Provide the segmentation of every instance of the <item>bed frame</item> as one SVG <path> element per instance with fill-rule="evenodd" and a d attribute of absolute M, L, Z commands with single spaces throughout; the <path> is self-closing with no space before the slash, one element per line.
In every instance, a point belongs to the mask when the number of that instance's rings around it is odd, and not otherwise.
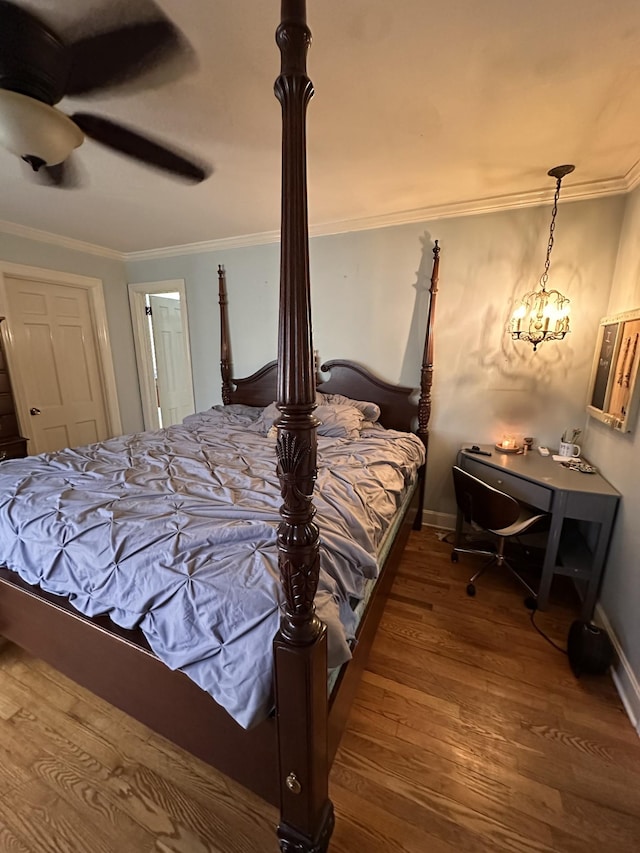
<path fill-rule="evenodd" d="M 282 20 L 275 36 L 282 55 L 282 69 L 274 87 L 283 113 L 282 245 L 278 359 L 245 379 L 232 379 L 224 275 L 220 274 L 222 400 L 263 406 L 277 399 L 280 412 L 276 454 L 283 502 L 278 537 L 279 565 L 285 600 L 279 631 L 274 640 L 275 714 L 251 730 L 245 732 L 212 698 L 182 673 L 170 670 L 154 656 L 141 632 L 121 629 L 105 617 L 90 619 L 79 614 L 65 600 L 24 583 L 12 572 L 0 568 L 0 633 L 161 734 L 280 807 L 279 840 L 282 853 L 325 853 L 335 820 L 328 794 L 329 770 L 388 592 L 411 526 L 420 527 L 424 486 L 424 468 L 360 627 L 353 660 L 343 668 L 331 697 L 327 697 L 326 629 L 315 614 L 313 601 L 318 582 L 319 533 L 314 521 L 313 491 L 316 468 L 317 443 L 314 414 L 316 383 L 311 332 L 306 187 L 305 120 L 307 104 L 314 91 L 306 72 L 306 54 L 311 37 L 306 24 L 305 0 L 282 0 Z M 330 377 L 318 386 L 324 391 L 380 403 L 383 425 L 409 430 L 417 417 L 417 433 L 427 446 L 433 364 L 433 325 L 440 253 L 436 241 L 419 403 L 414 402 L 414 389 L 384 383 L 352 361 L 329 361 L 320 369 Z"/>

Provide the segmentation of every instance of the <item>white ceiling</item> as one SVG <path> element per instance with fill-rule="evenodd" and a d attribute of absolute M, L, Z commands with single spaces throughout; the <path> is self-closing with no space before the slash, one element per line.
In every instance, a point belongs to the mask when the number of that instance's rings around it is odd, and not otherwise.
<path fill-rule="evenodd" d="M 453 0 L 307 0 L 307 17 L 314 37 L 307 64 L 316 90 L 308 115 L 309 210 L 312 227 L 344 231 L 344 221 L 415 218 L 425 209 L 477 209 L 501 204 L 501 197 L 547 198 L 554 186 L 546 170 L 561 163 L 576 163 L 576 171 L 563 182 L 563 195 L 621 191 L 634 183 L 640 151 L 640 2 L 636 0 Z M 278 0 L 157 0 L 194 47 L 199 65 L 171 82 L 134 92 L 123 89 L 85 99 L 64 99 L 59 106 L 66 111 L 80 110 L 104 114 L 189 151 L 211 164 L 214 174 L 200 186 L 186 186 L 86 140 L 75 157 L 86 182 L 81 189 L 62 190 L 29 183 L 21 162 L 0 150 L 0 219 L 125 252 L 130 252 L 273 231 L 279 227 L 280 107 L 271 88 L 279 70 L 279 53 L 273 38 L 280 12 Z M 133 0 L 22 0 L 63 34 L 92 26 L 106 6 L 112 23 L 117 10 L 125 19 L 137 5 Z"/>

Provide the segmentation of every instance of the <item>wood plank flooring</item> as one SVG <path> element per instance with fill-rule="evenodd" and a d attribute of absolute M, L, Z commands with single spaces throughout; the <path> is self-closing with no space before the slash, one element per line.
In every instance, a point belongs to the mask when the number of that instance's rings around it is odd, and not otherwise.
<path fill-rule="evenodd" d="M 464 588 L 476 562 L 469 556 L 452 565 L 449 546 L 429 528 L 413 534 L 391 596 L 331 775 L 331 792 L 338 815 L 331 853 L 494 853 L 636 853 L 640 848 L 640 744 L 608 676 L 574 679 L 565 656 L 550 646 L 532 627 L 519 585 L 507 574 L 492 572 L 480 580 L 476 599 L 468 599 Z M 275 809 L 15 647 L 0 649 L 0 853 L 275 853 Z M 571 594 L 554 588 L 551 611 L 536 615 L 536 623 L 562 646 L 577 609 Z"/>

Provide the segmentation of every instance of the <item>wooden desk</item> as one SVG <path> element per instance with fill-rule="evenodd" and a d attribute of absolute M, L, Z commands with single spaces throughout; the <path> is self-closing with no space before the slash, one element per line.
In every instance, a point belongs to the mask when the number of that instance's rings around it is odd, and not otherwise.
<path fill-rule="evenodd" d="M 492 452 L 490 457 L 459 451 L 457 464 L 470 473 L 522 502 L 551 513 L 551 520 L 537 601 L 540 609 L 546 609 L 553 577 L 557 574 L 573 577 L 583 598 L 581 616 L 582 620 L 591 620 L 603 572 L 620 494 L 599 473 L 587 474 L 571 470 L 552 460 L 551 455 L 543 458 L 536 449 L 526 454 L 505 454 L 488 445 L 482 445 L 480 449 Z M 586 522 L 589 526 L 580 525 L 575 522 Z"/>

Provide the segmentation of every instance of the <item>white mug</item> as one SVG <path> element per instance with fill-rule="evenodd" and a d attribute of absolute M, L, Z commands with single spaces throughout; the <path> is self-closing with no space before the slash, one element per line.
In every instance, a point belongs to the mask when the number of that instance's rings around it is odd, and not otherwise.
<path fill-rule="evenodd" d="M 568 442 L 560 441 L 559 448 L 559 455 L 566 457 L 578 457 L 581 453 L 581 449 L 580 445 L 573 443 Z"/>

